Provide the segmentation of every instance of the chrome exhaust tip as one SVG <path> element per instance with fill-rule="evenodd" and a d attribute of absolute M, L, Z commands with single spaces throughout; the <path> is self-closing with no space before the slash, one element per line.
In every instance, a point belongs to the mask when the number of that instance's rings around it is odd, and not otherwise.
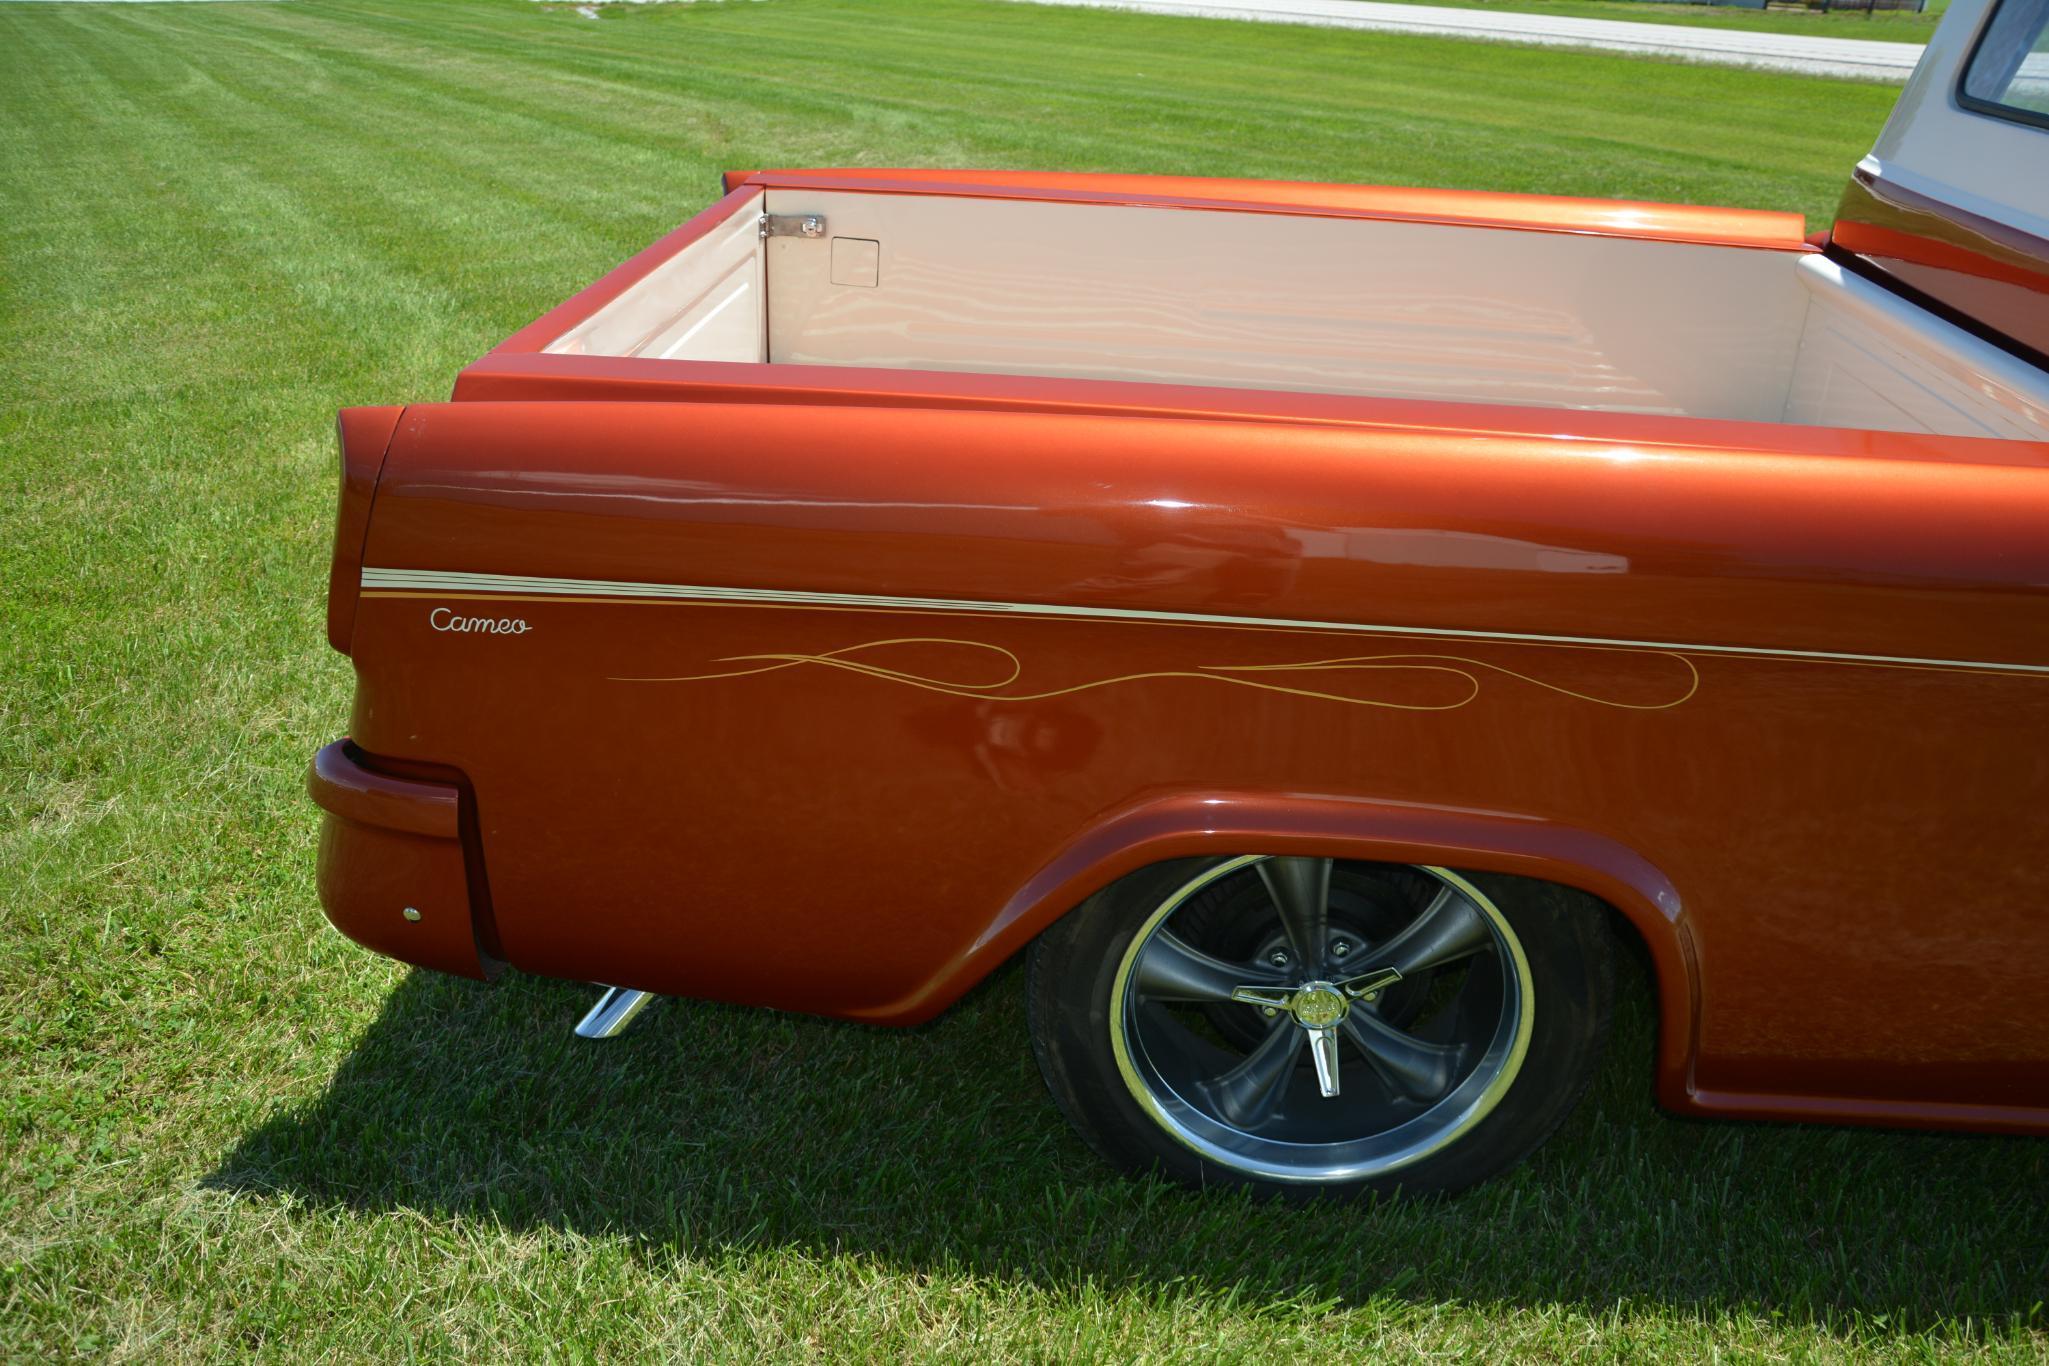
<path fill-rule="evenodd" d="M 575 1027 L 576 1036 L 591 1039 L 612 1038 L 624 1031 L 641 1012 L 658 997 L 652 993 L 636 989 L 607 986 L 597 1002 Z"/>

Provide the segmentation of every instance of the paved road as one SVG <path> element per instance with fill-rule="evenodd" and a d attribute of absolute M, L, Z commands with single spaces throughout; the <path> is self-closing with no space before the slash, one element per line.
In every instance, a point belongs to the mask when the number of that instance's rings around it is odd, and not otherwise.
<path fill-rule="evenodd" d="M 1509 42 L 1581 47 L 1678 57 L 1694 61 L 1903 82 L 1922 53 L 1920 44 L 1526 14 L 1358 0 L 1028 0 L 1032 2 L 1271 22 L 1422 33 Z"/>

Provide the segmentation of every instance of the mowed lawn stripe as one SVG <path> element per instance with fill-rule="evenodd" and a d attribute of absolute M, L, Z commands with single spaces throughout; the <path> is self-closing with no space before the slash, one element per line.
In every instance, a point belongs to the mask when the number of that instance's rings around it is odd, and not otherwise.
<path fill-rule="evenodd" d="M 1024 149 L 1035 145 L 1017 112 L 1051 118 L 1080 106 L 1120 116 L 1107 143 L 1124 163 L 1162 148 L 1209 156 L 1279 155 L 1285 168 L 1303 147 L 1328 162 L 1328 135 L 1357 134 L 1355 168 L 1387 175 L 1375 160 L 1405 160 L 1440 129 L 1492 129 L 1506 174 L 1556 189 L 1582 189 L 1580 160 L 1594 148 L 1667 158 L 1672 173 L 1706 172 L 1708 191 L 1722 174 L 1755 181 L 1761 168 L 1817 159 L 1818 116 L 1840 125 L 1846 102 L 1860 102 L 1876 125 L 1895 92 L 1843 82 L 1787 82 L 1770 73 L 1699 69 L 1618 57 L 1538 51 L 1505 65 L 1494 48 L 1435 39 L 1232 25 L 1241 61 L 1185 56 L 1184 34 L 1219 27 L 1185 20 L 1025 10 L 1021 19 L 1003 6 L 936 5 L 877 45 L 872 23 L 788 23 L 815 12 L 786 6 L 775 43 L 732 32 L 751 16 L 712 6 L 691 17 L 689 60 L 693 77 L 714 84 L 683 103 L 637 75 L 661 70 L 662 53 L 616 51 L 570 35 L 559 51 L 519 44 L 506 58 L 530 67 L 549 62 L 545 108 L 555 118 L 588 90 L 561 78 L 562 65 L 606 73 L 599 84 L 629 97 L 621 120 L 606 119 L 629 139 L 644 138 L 666 111 L 700 108 L 707 97 L 751 99 L 717 124 L 744 129 L 788 119 L 844 121 L 850 91 L 870 105 L 886 99 L 900 114 L 968 121 L 987 137 Z M 447 42 L 418 22 L 407 25 L 405 53 L 429 82 L 474 72 L 474 58 L 446 59 L 433 45 Z M 929 93 L 934 70 L 949 62 L 974 74 L 974 107 L 963 109 L 957 96 L 908 104 L 898 88 L 905 76 Z M 825 89 L 813 78 L 812 49 L 856 44 L 865 32 L 869 49 L 857 72 Z M 1105 44 L 1102 33 L 1070 32 L 1053 41 L 1016 35 L 1031 25 L 1100 29 L 1105 21 L 1131 26 L 1143 41 Z M 977 17 L 974 43 L 961 42 L 930 15 L 962 10 Z M 1803 208 L 1818 215 L 1832 205 L 1837 185 L 1833 175 Z M 1627 83 L 1586 80 L 1589 62 L 1627 76 Z M 1229 125 L 1233 145 L 1218 147 L 1211 124 Z M 1219 107 L 1218 86 L 1243 97 L 1234 108 Z M 1373 137 L 1386 119 L 1407 137 Z M 1544 152 L 1561 139 L 1571 143 L 1551 158 Z M 1740 138 L 1710 131 L 1740 125 Z M 1861 149 L 1835 141 L 1847 156 Z"/>
<path fill-rule="evenodd" d="M 441 398 L 460 364 L 714 197 L 724 166 L 923 163 L 1372 180 L 1743 203 L 1823 215 L 1891 103 L 1886 87 L 1428 39 L 1218 24 L 952 0 L 787 0 L 632 9 L 594 21 L 527 1 L 0 7 L 0 532 L 0 1001 L 14 1027 L 0 1036 L 0 1356 L 338 1356 L 930 1354 L 1189 1358 L 1428 1352 L 1486 1357 L 2043 1355 L 2049 1144 L 1678 1122 L 1649 1101 L 1653 1016 L 1639 983 L 1589 1105 L 1530 1166 L 1456 1203 L 1298 1212 L 1115 1179 L 1064 1128 L 1035 1077 L 1012 973 L 930 1028 L 901 1035 L 674 1001 L 604 1049 L 568 1036 L 585 989 L 514 977 L 491 988 L 409 972 L 349 946 L 318 917 L 304 760 L 347 725 L 349 669 L 320 639 L 335 405 Z"/>

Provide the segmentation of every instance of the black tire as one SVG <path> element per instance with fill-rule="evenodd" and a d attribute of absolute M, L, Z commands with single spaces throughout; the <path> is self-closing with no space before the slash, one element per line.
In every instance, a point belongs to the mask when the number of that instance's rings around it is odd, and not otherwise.
<path fill-rule="evenodd" d="M 1447 1193 L 1467 1188 L 1523 1160 L 1559 1127 L 1589 1086 L 1607 1038 L 1613 995 L 1613 942 L 1602 903 L 1570 888 L 1500 875 L 1323 860 L 1246 858 L 1181 860 L 1145 868 L 1102 890 L 1040 936 L 1029 952 L 1027 994 L 1033 1048 L 1050 1091 L 1075 1128 L 1103 1156 L 1131 1173 L 1159 1173 L 1191 1187 L 1235 1187 L 1291 1197 Z M 1282 1007 L 1179 994 L 1190 961 L 1250 974 L 1280 972 L 1285 947 L 1266 959 L 1240 960 L 1248 938 L 1220 923 L 1232 913 L 1255 916 L 1262 893 L 1291 945 L 1329 940 L 1320 965 L 1298 966 L 1274 991 L 1292 994 Z M 1368 974 L 1330 988 L 1340 951 L 1356 966 L 1417 960 L 1404 980 L 1362 997 Z M 1425 965 L 1455 915 L 1460 945 L 1487 937 L 1485 946 Z M 1431 1073 L 1402 1071 L 1408 1045 L 1384 1033 L 1391 1026 L 1442 1063 Z M 1294 1032 L 1332 1034 L 1284 1062 Z M 1325 1022 L 1334 996 L 1351 995 L 1346 1015 L 1336 1034 Z M 1282 906 L 1309 907 L 1321 896 L 1324 920 L 1291 920 Z M 1258 1101 L 1240 1103 L 1241 1090 L 1258 1065 Z M 1296 870 L 1312 880 L 1293 896 L 1283 890 Z M 1306 1063 L 1321 1047 L 1327 1081 Z M 1263 1062 L 1250 1053 L 1269 1033 L 1274 1037 Z"/>

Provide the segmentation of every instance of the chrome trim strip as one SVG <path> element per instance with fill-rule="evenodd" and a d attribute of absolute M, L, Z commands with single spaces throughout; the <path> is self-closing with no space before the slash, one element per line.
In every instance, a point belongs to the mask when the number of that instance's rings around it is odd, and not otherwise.
<path fill-rule="evenodd" d="M 1547 645 L 1568 645 L 1891 666 L 1978 670 L 2049 676 L 2049 664 L 2028 664 L 1699 643 L 1193 613 L 1140 609 L 674 584 L 365 567 L 360 579 L 364 591 L 412 590 L 587 597 L 620 597 L 659 600 L 998 614 L 1044 617 L 1141 621 L 1174 625 L 1235 626 Z"/>

